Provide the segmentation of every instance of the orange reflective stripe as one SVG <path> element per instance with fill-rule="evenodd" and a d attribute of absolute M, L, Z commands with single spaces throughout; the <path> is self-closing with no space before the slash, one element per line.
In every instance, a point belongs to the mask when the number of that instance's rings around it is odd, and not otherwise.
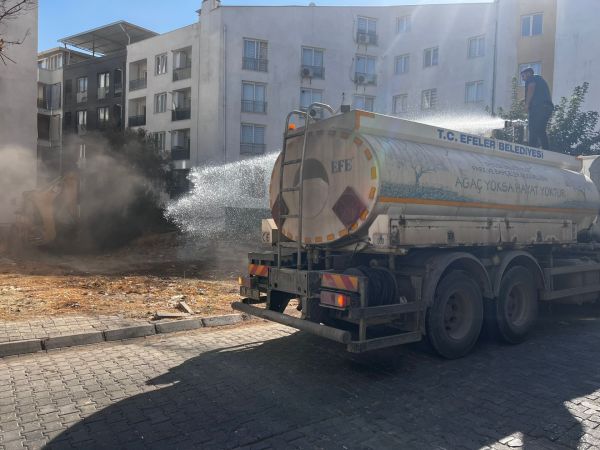
<path fill-rule="evenodd" d="M 268 275 L 268 266 L 262 265 L 253 264 L 249 264 L 248 269 L 249 274 L 252 275 L 256 276 L 267 277 Z"/>
<path fill-rule="evenodd" d="M 344 275 L 340 274 L 324 273 L 322 277 L 322 287 L 338 289 L 357 292 L 358 290 L 358 278 L 353 276 Z"/>

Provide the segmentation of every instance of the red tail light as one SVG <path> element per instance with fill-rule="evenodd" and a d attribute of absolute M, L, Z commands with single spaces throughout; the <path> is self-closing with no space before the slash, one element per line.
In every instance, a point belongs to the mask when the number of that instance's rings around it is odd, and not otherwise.
<path fill-rule="evenodd" d="M 335 292 L 327 291 L 321 291 L 320 298 L 320 303 L 324 305 L 331 306 L 336 308 L 345 309 L 351 305 L 351 298 L 349 295 Z"/>

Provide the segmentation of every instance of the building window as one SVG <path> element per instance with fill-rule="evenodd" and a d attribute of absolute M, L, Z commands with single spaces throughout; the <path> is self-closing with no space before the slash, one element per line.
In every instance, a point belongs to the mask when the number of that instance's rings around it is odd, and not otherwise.
<path fill-rule="evenodd" d="M 63 55 L 64 54 L 60 53 L 43 59 L 38 62 L 38 67 L 44 69 L 49 70 L 53 70 L 58 69 L 63 67 Z"/>
<path fill-rule="evenodd" d="M 374 110 L 374 105 L 375 97 L 371 96 L 361 95 L 354 95 L 354 100 L 353 104 L 354 108 L 366 111 L 373 112 Z"/>
<path fill-rule="evenodd" d="M 243 123 L 241 126 L 240 154 L 245 155 L 265 154 L 265 126 L 263 125 Z"/>
<path fill-rule="evenodd" d="M 267 113 L 266 92 L 266 85 L 261 83 L 247 82 L 242 82 L 242 101 L 241 108 L 242 112 L 257 113 Z"/>
<path fill-rule="evenodd" d="M 166 74 L 167 72 L 167 54 L 165 53 L 163 54 L 157 55 L 155 58 L 155 74 L 157 75 Z"/>
<path fill-rule="evenodd" d="M 424 60 L 423 65 L 426 69 L 426 67 L 436 66 L 438 65 L 438 61 L 439 51 L 438 47 L 433 47 L 435 48 L 429 48 L 424 50 L 424 57 L 423 55 Z"/>
<path fill-rule="evenodd" d="M 403 33 L 411 31 L 411 19 L 410 15 L 406 15 L 404 16 L 398 17 L 396 21 L 396 27 L 397 33 Z"/>
<path fill-rule="evenodd" d="M 324 77 L 323 57 L 324 51 L 320 49 L 309 47 L 302 47 L 302 69 L 301 73 L 303 78 L 316 78 L 323 79 Z"/>
<path fill-rule="evenodd" d="M 171 160 L 190 160 L 190 129 L 172 130 L 171 137 Z"/>
<path fill-rule="evenodd" d="M 268 45 L 267 41 L 256 40 L 252 39 L 244 39 L 244 51 L 242 69 L 249 70 L 267 72 L 268 66 L 268 61 L 267 57 Z"/>
<path fill-rule="evenodd" d="M 147 63 L 146 59 L 129 64 L 129 90 L 131 91 L 146 88 L 147 84 Z"/>
<path fill-rule="evenodd" d="M 185 120 L 191 118 L 191 88 L 184 89 L 173 91 L 172 96 L 173 103 L 172 120 Z"/>
<path fill-rule="evenodd" d="M 109 71 L 104 73 L 98 73 L 98 89 L 97 93 L 98 95 L 98 99 L 105 99 L 109 95 L 110 83 L 110 75 Z"/>
<path fill-rule="evenodd" d="M 155 105 L 154 112 L 157 113 L 161 113 L 166 112 L 167 106 L 167 94 L 168 93 L 164 92 L 155 95 Z"/>
<path fill-rule="evenodd" d="M 408 112 L 408 95 L 406 94 L 402 94 L 393 97 L 393 114 L 399 114 Z"/>
<path fill-rule="evenodd" d="M 159 151 L 165 151 L 166 137 L 166 133 L 167 132 L 164 131 L 160 132 L 154 132 L 152 136 L 156 150 Z"/>
<path fill-rule="evenodd" d="M 87 89 L 88 81 L 87 77 L 81 77 L 77 79 L 77 88 L 76 99 L 77 103 L 82 103 L 87 102 Z"/>
<path fill-rule="evenodd" d="M 87 124 L 87 110 L 81 110 L 77 111 L 77 130 L 78 132 L 82 132 L 86 130 Z"/>
<path fill-rule="evenodd" d="M 485 54 L 485 36 L 479 36 L 468 39 L 468 57 L 471 58 L 483 57 Z"/>
<path fill-rule="evenodd" d="M 532 36 L 541 35 L 543 30 L 543 13 L 538 13 L 536 14 L 527 15 L 521 17 L 521 33 L 523 37 L 528 37 Z"/>
<path fill-rule="evenodd" d="M 191 47 L 175 51 L 173 54 L 173 81 L 177 81 L 191 78 L 191 67 L 192 63 L 191 54 Z"/>
<path fill-rule="evenodd" d="M 396 56 L 395 61 L 395 74 L 401 74 L 408 73 L 409 71 L 409 54 L 403 54 L 405 55 Z"/>
<path fill-rule="evenodd" d="M 376 65 L 376 58 L 371 56 L 357 55 L 355 65 L 355 83 L 362 85 L 373 84 L 373 85 L 377 84 Z"/>
<path fill-rule="evenodd" d="M 529 68 L 533 69 L 535 75 L 541 75 L 542 71 L 542 63 L 540 62 L 533 62 L 529 63 L 524 63 L 519 65 L 518 71 L 519 75 L 523 70 Z M 525 82 L 522 80 L 520 81 L 521 85 L 521 86 L 525 86 Z"/>
<path fill-rule="evenodd" d="M 364 17 L 359 16 L 357 20 L 357 43 L 367 45 L 377 45 L 377 32 L 376 28 L 377 24 L 377 20 L 372 18 Z"/>
<path fill-rule="evenodd" d="M 323 91 L 321 90 L 306 88 L 302 88 L 300 92 L 300 109 L 305 112 L 313 102 L 322 102 L 323 98 Z M 316 109 L 313 115 L 311 112 L 311 115 L 321 117 L 322 113 L 322 109 Z"/>
<path fill-rule="evenodd" d="M 432 110 L 436 108 L 437 102 L 437 89 L 429 89 L 427 90 L 423 90 L 422 93 L 421 110 Z"/>
<path fill-rule="evenodd" d="M 465 103 L 478 103 L 483 102 L 483 87 L 484 81 L 475 81 L 473 82 L 467 82 L 465 90 Z"/>
<path fill-rule="evenodd" d="M 97 109 L 97 115 L 98 125 L 101 126 L 106 125 L 110 119 L 110 108 L 108 107 L 100 107 L 98 108 Z"/>

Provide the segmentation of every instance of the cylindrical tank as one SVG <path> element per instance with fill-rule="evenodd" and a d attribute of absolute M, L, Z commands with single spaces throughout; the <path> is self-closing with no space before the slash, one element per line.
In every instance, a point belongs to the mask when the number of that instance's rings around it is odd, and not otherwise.
<path fill-rule="evenodd" d="M 402 215 L 429 217 L 454 217 L 463 219 L 471 217 L 568 220 L 573 221 L 579 230 L 590 227 L 600 206 L 600 196 L 593 182 L 581 172 L 581 161 L 566 155 L 361 111 L 353 111 L 310 125 L 304 170 L 303 241 L 310 244 L 332 243 L 351 236 L 361 237 L 367 234 L 369 225 L 379 214 L 386 214 L 392 209 Z M 298 219 L 289 218 L 279 221 L 279 214 L 296 214 L 298 210 L 298 191 L 283 191 L 283 209 L 279 211 L 279 180 L 281 155 L 275 165 L 270 184 L 270 203 L 273 215 L 284 235 L 293 240 L 298 239 Z M 299 183 L 300 164 L 289 164 L 284 167 L 283 190 L 295 187 Z M 297 159 L 301 155 L 303 140 L 302 129 L 288 141 L 286 161 Z"/>

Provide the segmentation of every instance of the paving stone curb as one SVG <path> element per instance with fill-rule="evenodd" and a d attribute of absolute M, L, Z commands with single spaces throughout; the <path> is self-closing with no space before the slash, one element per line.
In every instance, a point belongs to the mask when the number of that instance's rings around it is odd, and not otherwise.
<path fill-rule="evenodd" d="M 229 314 L 227 315 L 167 321 L 112 329 L 101 331 L 90 332 L 28 340 L 23 340 L 0 343 L 0 358 L 5 357 L 38 352 L 44 350 L 52 350 L 69 347 L 93 344 L 105 341 L 109 342 L 144 337 L 156 334 L 163 334 L 209 327 L 223 326 L 237 324 L 249 318 L 243 314 Z"/>

